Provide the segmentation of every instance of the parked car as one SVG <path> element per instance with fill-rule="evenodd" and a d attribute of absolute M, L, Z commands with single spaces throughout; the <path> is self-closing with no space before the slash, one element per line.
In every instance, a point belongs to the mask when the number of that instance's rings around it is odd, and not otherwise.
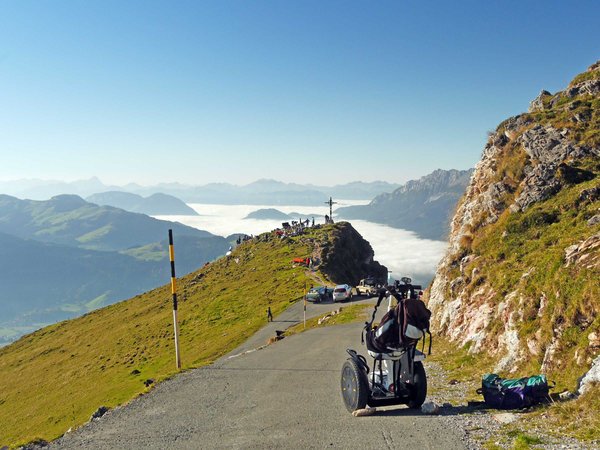
<path fill-rule="evenodd" d="M 319 302 L 324 301 L 332 299 L 333 294 L 333 288 L 329 288 L 324 286 L 314 287 L 310 288 L 306 296 L 307 301 L 312 301 L 316 303 L 321 303 Z"/>
<path fill-rule="evenodd" d="M 377 295 L 379 287 L 377 281 L 372 278 L 365 278 L 367 279 L 362 279 L 356 287 L 357 295 L 366 295 L 370 297 Z"/>
<path fill-rule="evenodd" d="M 353 295 L 352 292 L 352 287 L 347 284 L 342 284 L 344 285 L 338 285 L 334 288 L 333 293 L 333 300 L 334 302 L 339 301 L 343 301 L 351 299 Z"/>

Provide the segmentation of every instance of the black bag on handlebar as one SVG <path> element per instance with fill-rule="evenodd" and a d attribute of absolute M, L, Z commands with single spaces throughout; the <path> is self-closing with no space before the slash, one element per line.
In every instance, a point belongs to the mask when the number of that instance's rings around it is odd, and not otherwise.
<path fill-rule="evenodd" d="M 379 353 L 386 353 L 401 346 L 399 336 L 400 338 L 400 327 L 399 325 L 397 307 L 385 313 L 379 324 L 380 325 L 367 330 L 366 335 L 366 345 L 368 350 Z"/>
<path fill-rule="evenodd" d="M 381 293 L 374 311 L 371 322 L 367 322 L 365 327 L 366 335 L 366 344 L 368 350 L 380 353 L 386 353 L 391 350 L 403 347 L 415 346 L 422 337 L 425 341 L 425 332 L 429 333 L 430 319 L 431 313 L 420 299 L 410 298 L 405 299 L 396 293 L 392 292 L 398 302 L 397 306 L 386 313 L 381 320 L 379 326 L 373 328 L 372 325 L 376 311 L 386 293 Z"/>

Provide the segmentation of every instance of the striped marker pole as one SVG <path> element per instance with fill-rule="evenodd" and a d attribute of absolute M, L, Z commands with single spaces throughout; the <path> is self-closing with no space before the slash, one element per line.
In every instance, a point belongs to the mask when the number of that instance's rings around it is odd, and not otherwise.
<path fill-rule="evenodd" d="M 175 345 L 175 349 L 176 363 L 177 369 L 181 369 L 181 364 L 179 348 L 178 327 L 178 321 L 177 314 L 178 306 L 177 302 L 176 283 L 175 269 L 174 254 L 173 235 L 171 229 L 168 230 L 169 238 L 169 252 L 171 271 L 171 287 L 173 303 L 173 315 L 174 327 Z"/>

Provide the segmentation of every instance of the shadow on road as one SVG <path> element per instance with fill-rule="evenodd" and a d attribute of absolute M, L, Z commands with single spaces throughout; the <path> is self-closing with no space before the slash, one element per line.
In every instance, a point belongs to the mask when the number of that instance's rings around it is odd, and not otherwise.
<path fill-rule="evenodd" d="M 384 416 L 388 417 L 405 416 L 420 416 L 425 415 L 418 409 L 411 409 L 407 407 L 398 406 L 393 408 L 382 410 L 384 409 L 377 408 L 377 411 L 372 416 Z"/>
<path fill-rule="evenodd" d="M 490 408 L 486 407 L 485 402 L 479 402 L 481 403 L 467 405 L 453 406 L 441 406 L 439 411 L 438 416 L 454 416 L 472 414 L 476 411 L 487 412 Z M 378 408 L 374 416 L 423 416 L 427 414 L 422 413 L 420 409 L 411 409 L 405 406 L 399 406 L 397 407 L 390 407 L 384 410 Z"/>
<path fill-rule="evenodd" d="M 337 373 L 340 371 L 336 369 L 322 369 L 300 368 L 276 368 L 246 367 L 226 367 L 208 366 L 203 369 L 206 370 L 231 371 L 260 371 L 283 372 L 330 372 Z"/>
<path fill-rule="evenodd" d="M 360 296 L 355 295 L 351 298 L 353 299 L 343 300 L 335 302 L 331 300 L 323 301 L 320 302 L 308 301 L 308 305 L 328 305 L 337 304 L 341 306 L 350 304 L 354 303 L 363 302 L 366 300 L 371 300 L 376 301 L 378 297 L 370 297 L 362 295 Z"/>

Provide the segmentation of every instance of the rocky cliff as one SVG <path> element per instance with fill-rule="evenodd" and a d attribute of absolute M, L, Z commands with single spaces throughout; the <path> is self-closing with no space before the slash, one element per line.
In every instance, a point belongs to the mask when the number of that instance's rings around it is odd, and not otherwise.
<path fill-rule="evenodd" d="M 437 330 L 473 353 L 484 353 L 495 358 L 497 371 L 512 373 L 528 370 L 556 374 L 567 384 L 574 385 L 577 378 L 588 369 L 600 351 L 600 177 L 600 63 L 596 63 L 573 80 L 566 89 L 555 94 L 544 91 L 532 102 L 529 111 L 502 122 L 490 136 L 471 180 L 452 220 L 448 251 L 439 266 L 429 293 L 429 303 Z"/>
<path fill-rule="evenodd" d="M 361 279 L 370 276 L 385 280 L 387 276 L 387 268 L 374 260 L 374 252 L 370 244 L 347 222 L 340 222 L 324 228 L 328 231 L 319 246 L 318 257 L 322 262 L 321 271 L 327 275 L 332 282 L 339 284 L 349 284 L 353 286 L 357 285 Z"/>
<path fill-rule="evenodd" d="M 403 185 L 392 192 L 379 195 L 372 200 L 368 205 L 363 205 L 340 208 L 336 211 L 339 217 L 350 219 L 361 219 L 413 231 L 423 238 L 442 240 L 447 238 L 449 230 L 449 224 L 457 203 L 469 182 L 473 170 L 438 170 L 417 180 L 412 180 Z"/>

